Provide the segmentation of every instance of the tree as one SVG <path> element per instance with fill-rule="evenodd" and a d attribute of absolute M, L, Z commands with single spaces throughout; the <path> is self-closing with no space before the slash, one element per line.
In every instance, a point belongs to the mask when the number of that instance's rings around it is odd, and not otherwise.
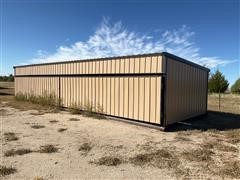
<path fill-rule="evenodd" d="M 226 80 L 224 75 L 218 70 L 214 73 L 210 75 L 212 76 L 210 76 L 208 84 L 210 94 L 211 93 L 218 93 L 219 95 L 219 109 L 220 111 L 221 101 L 221 93 L 224 93 L 227 89 L 229 85 L 228 81 Z"/>
<path fill-rule="evenodd" d="M 8 75 L 10 76 L 0 76 L 0 81 L 2 81 L 13 82 L 14 80 L 14 78 L 12 74 Z"/>
<path fill-rule="evenodd" d="M 240 94 L 240 78 L 238 79 L 237 79 L 233 85 L 232 84 L 231 91 L 232 93 L 236 93 Z"/>

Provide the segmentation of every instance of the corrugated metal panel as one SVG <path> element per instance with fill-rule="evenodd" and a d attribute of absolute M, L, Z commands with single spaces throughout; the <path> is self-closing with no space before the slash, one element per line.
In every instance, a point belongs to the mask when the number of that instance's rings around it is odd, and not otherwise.
<path fill-rule="evenodd" d="M 167 125 L 186 119 L 199 115 L 206 113 L 207 109 L 206 110 L 207 80 L 208 72 L 190 65 L 167 58 L 167 79 L 166 102 L 166 125 Z"/>
<path fill-rule="evenodd" d="M 15 75 L 56 75 L 58 76 L 34 77 L 16 77 L 16 92 L 30 93 L 32 92 L 37 95 L 42 95 L 46 90 L 48 93 L 53 92 L 58 96 L 59 90 L 64 107 L 69 107 L 76 104 L 83 108 L 90 106 L 102 108 L 104 114 L 127 118 L 152 123 L 160 124 L 161 110 L 161 103 L 162 77 L 150 75 L 153 73 L 167 73 L 166 90 L 165 99 L 166 125 L 201 114 L 206 113 L 206 100 L 207 80 L 208 72 L 202 69 L 194 67 L 190 64 L 185 63 L 168 58 L 168 61 L 163 60 L 161 55 L 153 55 L 151 56 L 146 56 L 122 57 L 110 59 L 104 59 L 92 61 L 85 61 L 65 62 L 61 64 L 50 64 L 20 67 L 16 67 Z M 134 76 L 128 73 L 142 73 L 142 75 Z M 86 76 L 76 76 L 72 77 L 73 74 L 86 74 Z M 105 74 L 110 74 L 113 76 L 100 76 Z M 99 74 L 95 76 L 88 76 L 92 74 Z M 128 74 L 128 76 L 121 76 L 121 74 Z M 151 73 L 146 75 L 143 73 Z"/>
<path fill-rule="evenodd" d="M 81 62 L 81 61 L 59 64 L 51 64 L 31 66 L 22 67 L 16 68 L 16 75 L 40 75 L 63 74 L 84 74 L 119 73 L 163 73 L 162 66 L 161 56 L 153 56 L 151 57 L 143 57 L 123 58 L 111 60 L 111 59 L 107 60 L 95 61 L 87 61 Z"/>

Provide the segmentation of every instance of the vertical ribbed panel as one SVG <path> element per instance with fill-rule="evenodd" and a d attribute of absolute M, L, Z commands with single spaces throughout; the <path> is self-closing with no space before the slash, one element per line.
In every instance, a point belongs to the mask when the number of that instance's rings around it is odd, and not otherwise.
<path fill-rule="evenodd" d="M 160 124 L 161 84 L 161 77 L 148 75 L 144 77 L 144 73 L 161 73 L 163 68 L 162 63 L 162 56 L 157 56 L 123 57 L 116 59 L 71 62 L 59 64 L 51 64 L 22 67 L 16 68 L 16 75 L 59 75 L 55 77 L 48 76 L 44 77 L 16 77 L 16 93 L 19 92 L 37 95 L 43 95 L 44 92 L 51 93 L 55 93 L 58 98 L 59 94 L 59 84 L 60 86 L 60 95 L 64 107 L 70 107 L 74 105 L 77 105 L 83 109 L 91 106 L 98 110 L 102 109 L 104 114 L 127 118 L 152 123 Z M 87 76 L 89 74 L 119 74 L 119 76 L 105 77 L 107 76 Z M 121 74 L 128 74 L 131 73 L 142 73 L 143 75 L 139 76 L 121 76 Z M 86 77 L 82 77 L 60 76 L 63 75 L 70 75 L 73 74 L 86 74 Z"/>
<path fill-rule="evenodd" d="M 207 80 L 208 72 L 190 65 L 167 58 L 167 78 L 166 101 L 166 125 L 167 125 L 186 119 L 199 115 L 206 113 L 207 109 L 206 108 L 207 84 Z"/>
<path fill-rule="evenodd" d="M 16 75 L 34 75 L 69 74 L 91 74 L 114 73 L 159 73 L 163 72 L 162 67 L 162 61 L 161 56 L 151 56 L 143 57 L 134 57 L 130 58 L 130 57 L 115 59 L 88 61 L 81 61 L 73 62 L 58 64 L 50 64 L 40 65 L 42 64 L 32 66 L 20 67 L 16 67 Z"/>

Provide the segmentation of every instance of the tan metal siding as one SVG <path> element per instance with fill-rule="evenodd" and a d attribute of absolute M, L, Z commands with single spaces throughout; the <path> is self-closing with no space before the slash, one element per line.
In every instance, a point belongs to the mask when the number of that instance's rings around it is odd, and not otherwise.
<path fill-rule="evenodd" d="M 190 65 L 168 58 L 167 61 L 167 78 L 166 101 L 166 125 L 167 125 L 186 119 L 199 115 L 206 113 L 207 109 L 206 110 L 207 80 L 208 72 Z"/>
<path fill-rule="evenodd" d="M 59 85 L 60 87 L 61 97 L 62 103 L 64 107 L 70 107 L 74 105 L 77 105 L 84 109 L 88 106 L 93 106 L 97 110 L 102 108 L 104 114 L 127 118 L 137 120 L 153 123 L 160 124 L 161 84 L 161 77 L 144 76 L 144 74 L 140 76 L 121 76 L 103 77 L 99 76 L 91 77 L 73 77 L 67 76 L 53 77 L 49 76 L 43 77 L 16 77 L 16 92 L 30 93 L 32 91 L 37 95 L 43 95 L 44 92 L 50 93 L 51 92 L 56 93 L 57 97 L 59 96 Z M 71 62 L 65 62 L 61 64 L 50 64 L 16 68 L 16 75 L 47 75 L 96 74 L 110 74 L 147 73 L 162 73 L 162 56 L 150 56 L 148 57 L 122 57 L 118 59 Z"/>
<path fill-rule="evenodd" d="M 91 74 L 114 73 L 160 73 L 164 72 L 162 68 L 162 56 L 153 56 L 151 57 L 139 57 L 112 59 L 106 60 L 92 61 L 88 61 L 80 62 L 82 61 L 74 62 L 65 62 L 61 64 L 52 64 L 38 65 L 23 67 L 16 68 L 16 75 L 41 75 L 64 74 Z"/>

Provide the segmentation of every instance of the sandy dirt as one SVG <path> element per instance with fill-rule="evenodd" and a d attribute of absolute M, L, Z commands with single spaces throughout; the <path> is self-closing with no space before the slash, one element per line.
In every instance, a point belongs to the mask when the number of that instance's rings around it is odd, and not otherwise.
<path fill-rule="evenodd" d="M 169 132 L 165 132 L 155 129 L 130 124 L 107 119 L 97 119 L 81 116 L 83 115 L 73 115 L 68 112 L 64 111 L 57 113 L 38 113 L 38 110 L 34 110 L 22 111 L 8 106 L 5 102 L 1 102 L 0 112 L 1 114 L 1 165 L 16 168 L 16 172 L 10 175 L 0 176 L 1 179 L 110 179 L 209 179 L 217 179 L 221 178 L 232 179 L 236 179 L 240 178 L 239 172 L 235 172 L 240 170 L 240 137 L 239 124 L 235 125 L 237 129 L 234 130 L 230 129 L 223 131 L 214 130 L 210 129 L 206 131 L 198 130 L 192 130 L 186 131 L 180 130 L 176 130 Z M 6 152 L 12 149 L 16 150 L 22 148 L 29 149 L 33 152 L 27 154 L 10 156 L 6 156 Z M 58 152 L 52 153 L 40 153 L 39 150 L 42 146 L 49 144 L 53 145 L 58 148 Z M 104 157 L 108 157 L 115 158 L 116 163 L 108 164 L 98 161 Z M 10 132 L 15 133 L 17 140 L 8 141 L 5 135 Z M 234 162 L 228 171 L 223 171 L 228 162 Z M 32 128 L 33 125 L 40 125 L 43 127 L 38 129 Z M 84 143 L 90 147 L 80 149 Z M 66 131 L 59 132 L 59 128 L 64 128 Z M 212 146 L 206 143 L 208 142 L 213 143 Z M 218 142 L 225 146 L 219 146 Z M 194 157 L 195 153 L 201 153 Z M 199 149 L 204 150 L 199 152 Z"/>

